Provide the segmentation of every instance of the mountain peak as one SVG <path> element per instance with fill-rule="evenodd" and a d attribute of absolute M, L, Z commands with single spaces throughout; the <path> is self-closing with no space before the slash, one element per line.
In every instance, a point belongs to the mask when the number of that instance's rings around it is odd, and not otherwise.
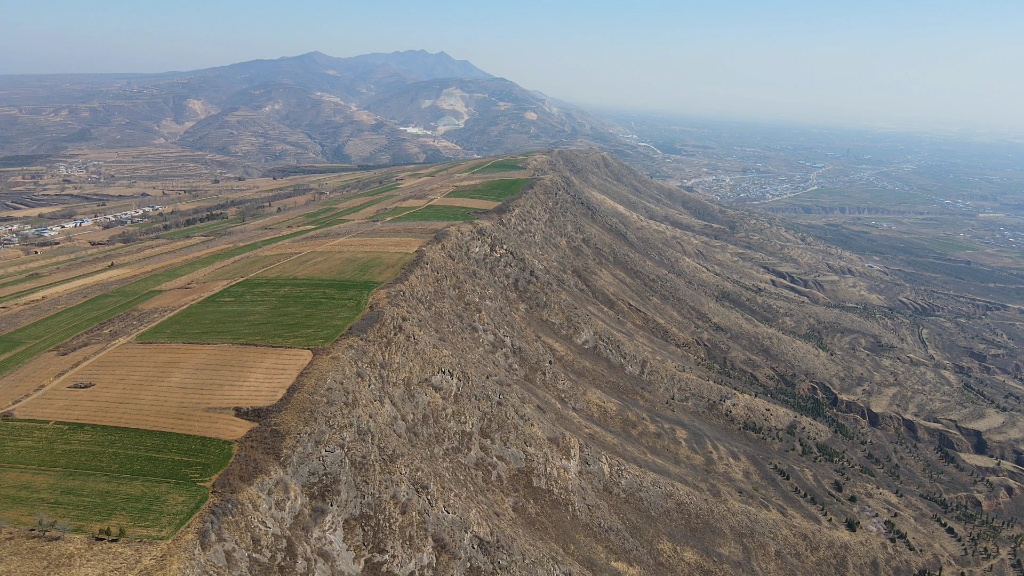
<path fill-rule="evenodd" d="M 393 52 L 389 53 L 373 53 L 345 59 L 354 63 L 367 64 L 384 64 L 389 65 L 420 80 L 430 80 L 439 78 L 492 79 L 492 75 L 478 68 L 468 61 L 464 60 L 456 60 L 445 52 L 431 53 L 424 49 Z"/>

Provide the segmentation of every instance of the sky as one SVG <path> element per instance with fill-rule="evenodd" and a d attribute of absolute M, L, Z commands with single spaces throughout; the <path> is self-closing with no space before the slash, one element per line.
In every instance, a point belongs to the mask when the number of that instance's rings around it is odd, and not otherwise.
<path fill-rule="evenodd" d="M 716 2 L 519 0 L 515 2 L 459 1 L 264 1 L 179 0 L 171 2 L 0 0 L 0 73 L 151 72 L 192 69 L 320 51 L 335 56 L 413 49 L 444 51 L 492 73 L 557 98 L 593 108 L 661 112 L 697 117 L 945 131 L 965 130 L 1024 133 L 1024 1 L 779 1 L 722 0 Z"/>

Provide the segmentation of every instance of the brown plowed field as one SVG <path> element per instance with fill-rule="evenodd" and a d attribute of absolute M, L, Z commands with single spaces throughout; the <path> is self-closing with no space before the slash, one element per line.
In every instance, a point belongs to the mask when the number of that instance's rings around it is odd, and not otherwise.
<path fill-rule="evenodd" d="M 68 421 L 185 433 L 234 440 L 245 434 L 255 424 L 234 417 L 230 410 L 236 406 L 266 406 L 278 401 L 313 356 L 308 350 L 225 345 L 128 344 L 108 353 L 17 409 L 15 415 L 22 418 Z M 92 383 L 88 388 L 68 388 L 78 383 Z"/>
<path fill-rule="evenodd" d="M 356 236 L 333 241 L 329 239 L 313 238 L 309 240 L 284 243 L 266 248 L 261 251 L 261 255 L 269 255 L 281 254 L 290 256 L 309 251 L 358 252 L 396 252 L 413 253 L 426 241 L 421 238 L 395 237 L 366 237 Z"/>
<path fill-rule="evenodd" d="M 444 197 L 434 202 L 433 205 L 454 206 L 465 207 L 477 209 L 488 210 L 492 209 L 500 204 L 499 202 L 494 202 L 485 200 L 462 198 L 456 198 Z"/>
<path fill-rule="evenodd" d="M 401 269 L 413 259 L 413 255 L 407 252 L 369 252 L 320 250 L 304 254 L 261 273 L 259 277 L 298 278 L 325 278 L 341 280 L 386 282 L 397 276 Z"/>
<path fill-rule="evenodd" d="M 77 350 L 73 353 L 62 356 L 53 351 L 45 352 L 19 368 L 0 379 L 0 410 L 46 383 L 88 356 L 100 349 L 102 345 L 94 345 Z"/>

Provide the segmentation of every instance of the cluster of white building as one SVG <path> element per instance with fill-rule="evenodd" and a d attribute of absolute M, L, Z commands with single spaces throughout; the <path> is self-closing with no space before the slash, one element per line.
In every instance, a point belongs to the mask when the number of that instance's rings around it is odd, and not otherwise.
<path fill-rule="evenodd" d="M 66 164 L 62 163 L 56 165 L 56 170 L 59 175 L 84 175 L 89 173 L 90 169 L 102 166 L 103 162 L 96 161 L 83 164 L 80 161 L 73 164 Z"/>
<path fill-rule="evenodd" d="M 67 229 L 83 227 L 105 222 L 113 222 L 118 221 L 124 224 L 138 223 L 146 220 L 142 217 L 147 213 L 158 211 L 166 207 L 157 205 L 152 205 L 143 208 L 139 208 L 119 213 L 91 218 L 83 218 L 49 226 L 30 229 L 28 225 L 14 224 L 0 226 L 0 248 L 4 245 L 15 245 L 19 243 L 19 234 L 27 231 L 30 236 L 54 236 Z"/>

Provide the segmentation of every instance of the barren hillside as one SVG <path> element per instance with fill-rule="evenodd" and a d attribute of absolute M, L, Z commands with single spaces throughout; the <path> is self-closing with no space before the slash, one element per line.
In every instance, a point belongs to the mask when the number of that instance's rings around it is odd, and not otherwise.
<path fill-rule="evenodd" d="M 788 231 L 774 220 L 726 209 L 653 181 L 599 153 L 556 152 L 530 160 L 537 182 L 492 218 L 443 230 L 394 284 L 376 294 L 366 317 L 312 363 L 289 396 L 272 410 L 247 414 L 262 423 L 242 441 L 237 458 L 216 483 L 213 506 L 140 571 L 195 574 L 914 574 L 918 571 L 1019 574 L 1015 541 L 1020 539 L 1021 419 L 1019 404 L 994 397 L 1019 393 L 1020 383 L 964 345 L 1017 309 L 972 309 L 963 297 L 907 285 L 851 254 Z M 1015 347 L 1005 345 L 997 363 L 1014 365 Z"/>

